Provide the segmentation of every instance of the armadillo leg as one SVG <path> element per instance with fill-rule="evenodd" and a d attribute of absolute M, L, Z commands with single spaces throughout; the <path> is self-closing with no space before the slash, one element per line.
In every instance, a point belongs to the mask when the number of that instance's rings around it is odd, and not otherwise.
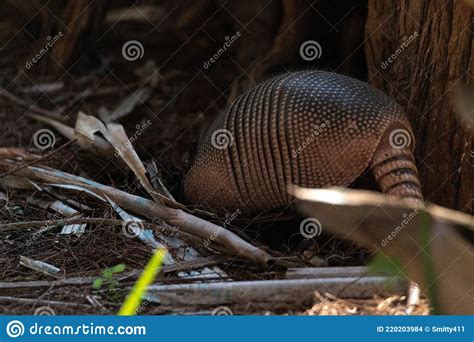
<path fill-rule="evenodd" d="M 411 145 L 413 140 L 412 134 L 408 130 L 402 129 L 396 129 L 394 130 L 389 130 L 381 140 L 379 145 L 374 155 L 370 165 L 377 183 L 383 193 L 399 197 L 415 199 L 421 201 L 423 197 L 417 169 L 415 164 Z M 398 138 L 395 134 L 399 134 Z"/>
<path fill-rule="evenodd" d="M 406 128 L 392 128 L 384 134 L 371 162 L 371 167 L 375 178 L 382 192 L 387 194 L 422 202 L 423 198 L 417 169 L 415 164 L 412 150 L 414 141 L 413 136 Z M 415 282 L 411 282 L 408 288 L 407 303 L 407 314 L 411 314 L 414 309 L 419 302 L 420 296 L 419 286 Z"/>

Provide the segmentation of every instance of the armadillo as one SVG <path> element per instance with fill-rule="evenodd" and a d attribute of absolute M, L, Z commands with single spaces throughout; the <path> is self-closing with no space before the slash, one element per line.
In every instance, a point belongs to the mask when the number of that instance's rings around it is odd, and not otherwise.
<path fill-rule="evenodd" d="M 402 108 L 395 100 L 364 82 L 337 73 L 315 70 L 308 70 L 282 74 L 265 81 L 240 96 L 221 113 L 209 128 L 198 146 L 196 156 L 184 178 L 184 194 L 189 202 L 218 213 L 238 212 L 247 215 L 254 215 L 266 210 L 286 207 L 293 202 L 287 191 L 290 184 L 312 188 L 321 188 L 333 186 L 348 187 L 367 169 L 371 169 L 380 190 L 386 194 L 418 200 L 422 199 L 421 187 L 413 154 L 414 138 L 410 124 Z"/>

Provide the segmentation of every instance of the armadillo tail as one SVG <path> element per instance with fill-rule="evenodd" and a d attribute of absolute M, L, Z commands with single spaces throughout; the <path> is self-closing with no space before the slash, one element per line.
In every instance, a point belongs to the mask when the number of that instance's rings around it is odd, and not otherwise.
<path fill-rule="evenodd" d="M 404 198 L 408 198 L 420 201 L 424 198 L 421 191 L 421 186 L 418 175 L 418 171 L 414 161 L 413 153 L 410 144 L 403 146 L 403 144 L 397 146 L 394 142 L 387 143 L 386 139 L 383 138 L 375 153 L 371 162 L 371 167 L 376 181 L 382 192 L 391 195 Z"/>

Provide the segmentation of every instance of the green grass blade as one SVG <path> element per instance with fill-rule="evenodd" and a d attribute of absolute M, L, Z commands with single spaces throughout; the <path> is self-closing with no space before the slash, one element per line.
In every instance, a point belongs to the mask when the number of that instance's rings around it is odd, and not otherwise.
<path fill-rule="evenodd" d="M 431 314 L 435 315 L 440 313 L 439 309 L 437 291 L 437 286 L 436 282 L 437 278 L 434 266 L 430 241 L 432 238 L 432 221 L 428 213 L 422 211 L 421 222 L 421 230 L 422 254 L 423 269 L 425 280 L 428 285 L 427 291 L 427 295 L 431 304 L 432 308 Z"/>
<path fill-rule="evenodd" d="M 134 285 L 131 291 L 125 300 L 120 310 L 119 311 L 118 315 L 123 316 L 135 315 L 137 310 L 141 304 L 143 295 L 145 294 L 147 288 L 154 280 L 156 276 L 161 269 L 162 264 L 167 251 L 163 248 L 156 250 L 154 254 L 145 267 L 142 273 L 139 278 Z"/>

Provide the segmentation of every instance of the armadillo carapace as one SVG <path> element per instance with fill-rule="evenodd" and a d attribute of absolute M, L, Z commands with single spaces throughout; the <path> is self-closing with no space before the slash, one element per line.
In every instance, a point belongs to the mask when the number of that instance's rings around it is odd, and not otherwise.
<path fill-rule="evenodd" d="M 242 95 L 220 114 L 199 144 L 196 157 L 184 180 L 185 195 L 192 204 L 199 205 L 215 212 L 232 212 L 238 209 L 244 214 L 253 215 L 265 210 L 284 207 L 292 202 L 287 190 L 290 184 L 313 188 L 321 188 L 333 186 L 348 186 L 367 169 L 371 169 L 381 190 L 385 193 L 402 197 L 422 199 L 418 176 L 413 156 L 414 139 L 409 122 L 402 108 L 392 99 L 380 91 L 361 81 L 331 72 L 317 71 L 302 71 L 283 74 L 267 80 Z"/>

